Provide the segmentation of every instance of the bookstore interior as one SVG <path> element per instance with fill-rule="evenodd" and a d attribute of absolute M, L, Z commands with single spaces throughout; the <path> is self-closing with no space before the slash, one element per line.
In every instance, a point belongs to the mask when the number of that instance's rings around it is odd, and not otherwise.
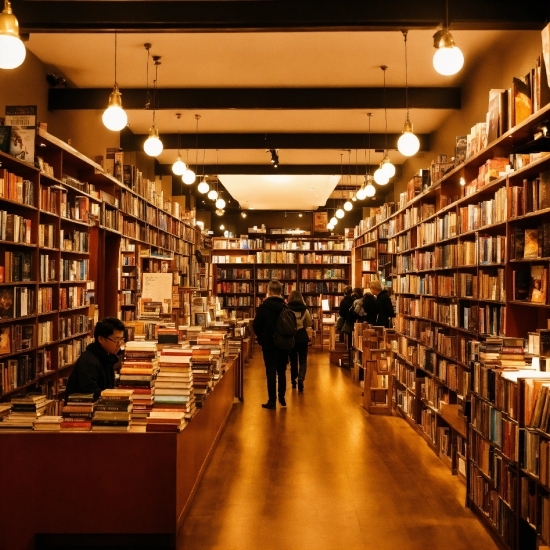
<path fill-rule="evenodd" d="M 81 24 L 57 18 L 55 2 L 5 2 L 0 29 L 1 107 L 0 144 L 0 467 L 0 507 L 13 513 L 0 515 L 0 550 L 33 549 L 37 533 L 143 533 L 171 536 L 178 532 L 209 455 L 233 407 L 243 400 L 244 371 L 256 345 L 251 323 L 272 279 L 281 280 L 284 296 L 300 290 L 314 323 L 309 349 L 329 355 L 331 364 L 347 368 L 366 413 L 398 416 L 420 435 L 466 490 L 466 504 L 505 549 L 534 550 L 550 547 L 550 6 L 525 1 L 525 13 L 509 12 L 506 2 L 489 2 L 501 18 L 487 20 L 450 1 L 412 16 L 381 18 L 357 8 L 322 25 L 310 14 L 281 15 L 272 20 L 260 9 L 237 26 L 243 2 L 158 3 L 185 4 L 172 20 L 161 9 L 156 27 L 137 3 L 132 24 L 116 5 L 108 16 L 81 8 Z M 64 392 L 75 361 L 94 339 L 94 326 L 105 317 L 117 317 L 126 327 L 115 384 L 98 395 Z M 367 289 L 374 279 L 390 293 L 395 312 L 391 329 L 356 321 L 348 347 L 335 329 L 345 286 Z M 104 520 L 80 496 L 87 472 L 67 471 L 66 465 L 84 461 L 105 472 L 96 486 Z M 114 478 L 132 504 L 121 512 L 115 499 L 100 499 Z M 48 474 L 32 478 L 37 453 L 46 457 Z M 20 496 L 31 490 L 40 495 L 34 503 Z M 150 474 L 136 486 L 134 479 L 145 469 Z M 212 16 L 214 4 L 227 8 Z"/>

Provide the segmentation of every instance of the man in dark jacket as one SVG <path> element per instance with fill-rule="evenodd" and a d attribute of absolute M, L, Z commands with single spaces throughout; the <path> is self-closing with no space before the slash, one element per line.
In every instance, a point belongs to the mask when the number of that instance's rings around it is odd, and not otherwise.
<path fill-rule="evenodd" d="M 391 318 L 395 317 L 395 314 L 392 302 L 389 294 L 387 290 L 383 289 L 379 280 L 372 280 L 370 283 L 370 289 L 372 293 L 376 298 L 377 317 L 376 324 L 378 326 L 383 326 L 387 328 L 391 328 Z"/>
<path fill-rule="evenodd" d="M 102 390 L 115 387 L 114 365 L 120 360 L 117 355 L 124 342 L 124 334 L 125 326 L 119 319 L 112 317 L 107 317 L 97 323 L 94 330 L 95 341 L 87 346 L 86 350 L 81 354 L 74 366 L 67 383 L 65 402 L 72 393 L 93 393 L 97 399 Z"/>
<path fill-rule="evenodd" d="M 282 297 L 282 284 L 276 280 L 271 280 L 268 286 L 268 296 L 258 308 L 253 323 L 253 329 L 261 346 L 266 372 L 268 395 L 268 401 L 261 406 L 268 409 L 275 409 L 277 394 L 279 402 L 282 406 L 286 406 L 285 396 L 286 392 L 286 368 L 289 352 L 278 348 L 274 345 L 273 338 L 277 319 L 284 306 L 284 301 Z M 278 393 L 277 390 L 277 377 L 278 379 Z"/>

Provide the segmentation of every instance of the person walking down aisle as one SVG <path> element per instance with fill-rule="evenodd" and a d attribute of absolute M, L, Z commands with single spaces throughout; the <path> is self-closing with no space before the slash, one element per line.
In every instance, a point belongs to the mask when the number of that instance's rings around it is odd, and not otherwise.
<path fill-rule="evenodd" d="M 290 293 L 288 300 L 288 307 L 296 314 L 297 329 L 294 348 L 290 352 L 290 368 L 292 389 L 298 387 L 298 392 L 303 392 L 307 368 L 307 359 L 309 340 L 307 329 L 313 326 L 311 315 L 307 308 L 302 295 L 299 291 L 295 290 Z"/>
<path fill-rule="evenodd" d="M 285 396 L 286 392 L 286 367 L 289 355 L 288 351 L 276 347 L 273 340 L 277 318 L 285 305 L 282 296 L 282 284 L 277 280 L 272 280 L 268 285 L 268 293 L 267 297 L 257 310 L 253 323 L 254 332 L 262 349 L 267 381 L 268 401 L 262 404 L 262 408 L 275 409 L 277 396 L 281 406 L 286 406 Z"/>
<path fill-rule="evenodd" d="M 395 315 L 393 305 L 389 294 L 387 290 L 383 288 L 379 280 L 375 279 L 370 282 L 370 289 L 372 294 L 376 296 L 376 303 L 377 313 L 376 326 L 383 326 L 387 328 L 391 328 L 391 320 Z"/>
<path fill-rule="evenodd" d="M 103 389 L 115 388 L 114 366 L 119 360 L 117 355 L 124 342 L 124 334 L 125 326 L 118 318 L 106 317 L 97 323 L 94 330 L 94 342 L 88 345 L 86 349 L 79 357 L 68 379 L 65 395 L 66 401 L 72 393 L 93 393 L 97 399 Z"/>
<path fill-rule="evenodd" d="M 365 321 L 371 325 L 375 325 L 377 320 L 377 316 L 378 314 L 376 304 L 376 298 L 368 288 L 364 293 L 363 302 L 363 309 L 365 313 Z"/>

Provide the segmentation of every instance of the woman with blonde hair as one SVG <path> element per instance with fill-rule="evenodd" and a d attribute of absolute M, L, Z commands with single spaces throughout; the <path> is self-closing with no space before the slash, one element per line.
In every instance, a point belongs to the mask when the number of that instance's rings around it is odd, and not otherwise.
<path fill-rule="evenodd" d="M 297 327 L 297 331 L 295 337 L 295 347 L 289 351 L 292 389 L 298 387 L 298 391 L 303 392 L 307 368 L 307 360 L 309 337 L 306 329 L 313 326 L 312 318 L 307 308 L 301 292 L 295 290 L 290 293 L 288 300 L 288 306 L 294 313 L 296 317 Z"/>

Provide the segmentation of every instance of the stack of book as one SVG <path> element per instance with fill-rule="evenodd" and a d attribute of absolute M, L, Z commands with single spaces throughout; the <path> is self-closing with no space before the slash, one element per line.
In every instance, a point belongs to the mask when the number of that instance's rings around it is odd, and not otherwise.
<path fill-rule="evenodd" d="M 96 405 L 92 423 L 92 431 L 128 431 L 131 425 L 132 415 L 133 390 L 129 389 L 117 389 L 106 389 L 101 392 L 100 398 Z"/>
<path fill-rule="evenodd" d="M 190 363 L 192 350 L 187 343 L 178 346 L 164 347 L 159 356 L 159 371 L 156 388 L 154 404 L 154 411 L 159 412 L 176 411 L 184 413 L 186 419 L 192 418 L 196 411 L 195 398 L 193 384 L 193 376 Z"/>
<path fill-rule="evenodd" d="M 62 431 L 68 430 L 75 431 L 89 431 L 92 426 L 92 420 L 94 408 L 96 401 L 93 393 L 72 393 L 69 397 L 65 406 L 62 411 L 63 420 L 60 427 Z"/>
<path fill-rule="evenodd" d="M 48 405 L 52 401 L 47 399 L 45 395 L 29 393 L 25 396 L 14 397 L 10 403 L 11 409 L 7 415 L 5 411 L 1 414 L 6 415 L 0 423 L 0 428 L 5 429 L 32 429 L 34 421 L 45 413 Z"/>
<path fill-rule="evenodd" d="M 192 346 L 191 365 L 196 406 L 198 409 L 202 408 L 203 403 L 213 386 L 213 367 L 215 363 L 211 350 L 207 347 L 196 345 L 198 346 Z"/>
<path fill-rule="evenodd" d="M 495 367 L 516 369 L 517 368 L 526 368 L 524 342 L 523 338 L 505 337 L 488 337 L 479 345 L 479 359 L 482 363 L 487 364 L 495 365 Z"/>
<path fill-rule="evenodd" d="M 197 345 L 203 348 L 208 348 L 212 356 L 212 378 L 214 385 L 223 374 L 223 366 L 227 358 L 228 352 L 228 344 L 227 333 L 224 331 L 210 331 L 200 333 L 197 338 Z"/>
<path fill-rule="evenodd" d="M 152 411 L 147 419 L 146 432 L 179 432 L 184 428 L 187 422 L 185 418 L 185 413 L 175 410 L 171 411 Z"/>
<path fill-rule="evenodd" d="M 143 341 L 133 341 L 126 343 L 124 358 L 120 372 L 120 376 L 118 388 L 123 389 L 133 390 L 133 397 L 132 420 L 135 426 L 141 425 L 145 426 L 146 419 L 153 407 L 157 374 L 158 374 L 157 342 Z"/>
<path fill-rule="evenodd" d="M 0 403 L 0 422 L 6 417 L 8 416 L 11 410 L 12 406 L 11 404 L 7 403 Z"/>
<path fill-rule="evenodd" d="M 45 415 L 40 417 L 39 417 L 34 421 L 33 428 L 36 431 L 61 431 L 61 424 L 63 421 L 63 416 L 55 416 Z"/>

